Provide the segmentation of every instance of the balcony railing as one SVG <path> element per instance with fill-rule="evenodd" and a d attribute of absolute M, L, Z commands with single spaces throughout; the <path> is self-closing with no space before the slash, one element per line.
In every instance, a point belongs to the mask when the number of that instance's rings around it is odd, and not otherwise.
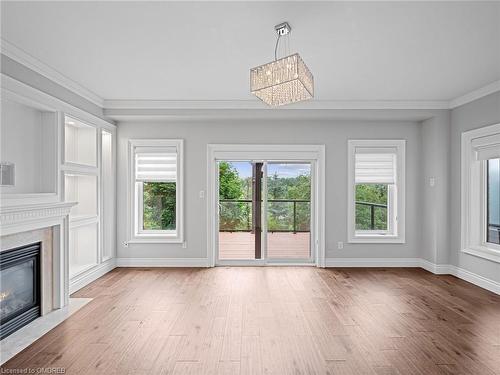
<path fill-rule="evenodd" d="M 219 210 L 221 221 L 220 232 L 252 232 L 252 210 L 251 208 L 252 200 L 248 199 L 219 199 Z M 268 225 L 268 232 L 309 232 L 310 215 L 300 217 L 299 213 L 300 205 L 307 205 L 307 209 L 310 214 L 310 200 L 273 199 L 268 199 L 269 205 L 268 213 L 273 213 L 273 205 L 287 204 L 291 205 L 291 213 L 286 210 L 279 218 L 285 223 L 282 225 L 289 225 L 289 215 L 292 219 L 291 228 L 280 228 L 275 225 Z M 375 210 L 378 209 L 387 210 L 387 205 L 368 202 L 356 201 L 356 205 L 369 207 L 370 213 L 370 229 L 376 229 Z"/>
<path fill-rule="evenodd" d="M 246 199 L 219 199 L 219 211 L 221 219 L 220 232 L 251 232 L 252 230 L 251 208 L 252 200 Z M 278 226 L 268 222 L 268 232 L 291 232 L 296 233 L 305 232 L 309 232 L 310 214 L 307 215 L 307 218 L 301 217 L 300 212 L 301 205 L 307 205 L 307 211 L 310 212 L 310 200 L 269 199 L 268 213 L 272 215 L 274 210 L 274 206 L 285 204 L 291 205 L 291 213 L 286 207 L 279 217 L 283 222 L 282 226 L 290 226 L 290 215 L 291 217 L 291 228 L 279 228 Z M 238 206 L 238 204 L 247 206 L 245 208 Z M 229 212 L 232 206 L 234 212 Z M 230 217 L 237 215 L 244 217 Z"/>
<path fill-rule="evenodd" d="M 500 244 L 500 225 L 491 223 L 489 223 L 488 226 L 488 242 L 498 244 Z"/>
<path fill-rule="evenodd" d="M 370 227 L 371 231 L 376 229 L 375 214 L 375 209 L 378 208 L 385 210 L 387 210 L 387 205 L 374 203 L 368 202 L 356 201 L 356 206 L 368 206 L 370 209 Z"/>

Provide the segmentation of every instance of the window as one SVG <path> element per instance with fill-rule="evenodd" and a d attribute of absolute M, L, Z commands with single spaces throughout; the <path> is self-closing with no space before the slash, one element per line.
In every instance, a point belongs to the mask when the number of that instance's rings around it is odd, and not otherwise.
<path fill-rule="evenodd" d="M 498 124 L 462 133 L 462 208 L 461 212 L 462 218 L 462 251 L 469 254 L 495 261 L 500 262 L 500 241 L 499 237 L 500 231 L 500 124 Z"/>
<path fill-rule="evenodd" d="M 132 188 L 133 196 L 133 208 L 131 226 L 131 241 L 146 242 L 182 242 L 182 212 L 181 208 L 182 184 L 182 140 L 131 140 L 130 144 Z"/>
<path fill-rule="evenodd" d="M 487 209 L 488 209 L 486 233 L 487 237 L 487 242 L 500 245 L 500 158 L 487 160 Z"/>
<path fill-rule="evenodd" d="M 348 145 L 349 151 L 348 208 L 348 221 L 349 242 L 389 242 L 404 243 L 404 190 L 405 140 L 350 140 Z"/>

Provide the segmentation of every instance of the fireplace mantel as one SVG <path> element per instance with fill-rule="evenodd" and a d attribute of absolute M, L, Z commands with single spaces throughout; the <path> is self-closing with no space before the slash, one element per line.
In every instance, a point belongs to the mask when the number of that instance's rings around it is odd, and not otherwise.
<path fill-rule="evenodd" d="M 57 309 L 66 306 L 69 301 L 69 272 L 68 268 L 69 246 L 69 215 L 71 208 L 77 203 L 71 202 L 63 202 L 59 203 L 51 203 L 0 207 L 0 237 L 10 238 L 20 236 L 21 238 L 29 232 L 47 228 L 52 228 L 52 264 L 53 296 L 52 307 Z"/>
<path fill-rule="evenodd" d="M 4 207 L 0 207 L 0 235 L 7 235 L 28 230 L 31 230 L 53 225 L 52 223 L 68 217 L 70 210 L 76 203 L 72 202 L 63 202 L 61 203 L 52 203 L 14 206 Z"/>

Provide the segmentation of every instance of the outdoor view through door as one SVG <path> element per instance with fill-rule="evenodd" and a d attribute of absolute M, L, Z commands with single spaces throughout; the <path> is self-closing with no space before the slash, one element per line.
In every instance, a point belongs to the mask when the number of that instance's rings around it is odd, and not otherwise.
<path fill-rule="evenodd" d="M 294 260 L 307 261 L 311 259 L 310 233 L 311 211 L 311 164 L 303 162 L 261 162 L 239 161 L 219 161 L 219 251 L 218 256 L 219 260 Z"/>

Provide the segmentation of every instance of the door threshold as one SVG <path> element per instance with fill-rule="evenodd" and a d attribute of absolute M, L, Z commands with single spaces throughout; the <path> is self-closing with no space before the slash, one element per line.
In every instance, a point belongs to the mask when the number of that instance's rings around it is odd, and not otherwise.
<path fill-rule="evenodd" d="M 295 267 L 316 267 L 316 264 L 313 262 L 270 262 L 248 261 L 222 261 L 224 262 L 219 262 L 214 265 L 217 267 L 226 267 L 230 266 L 243 267 L 288 267 L 286 266 Z"/>

